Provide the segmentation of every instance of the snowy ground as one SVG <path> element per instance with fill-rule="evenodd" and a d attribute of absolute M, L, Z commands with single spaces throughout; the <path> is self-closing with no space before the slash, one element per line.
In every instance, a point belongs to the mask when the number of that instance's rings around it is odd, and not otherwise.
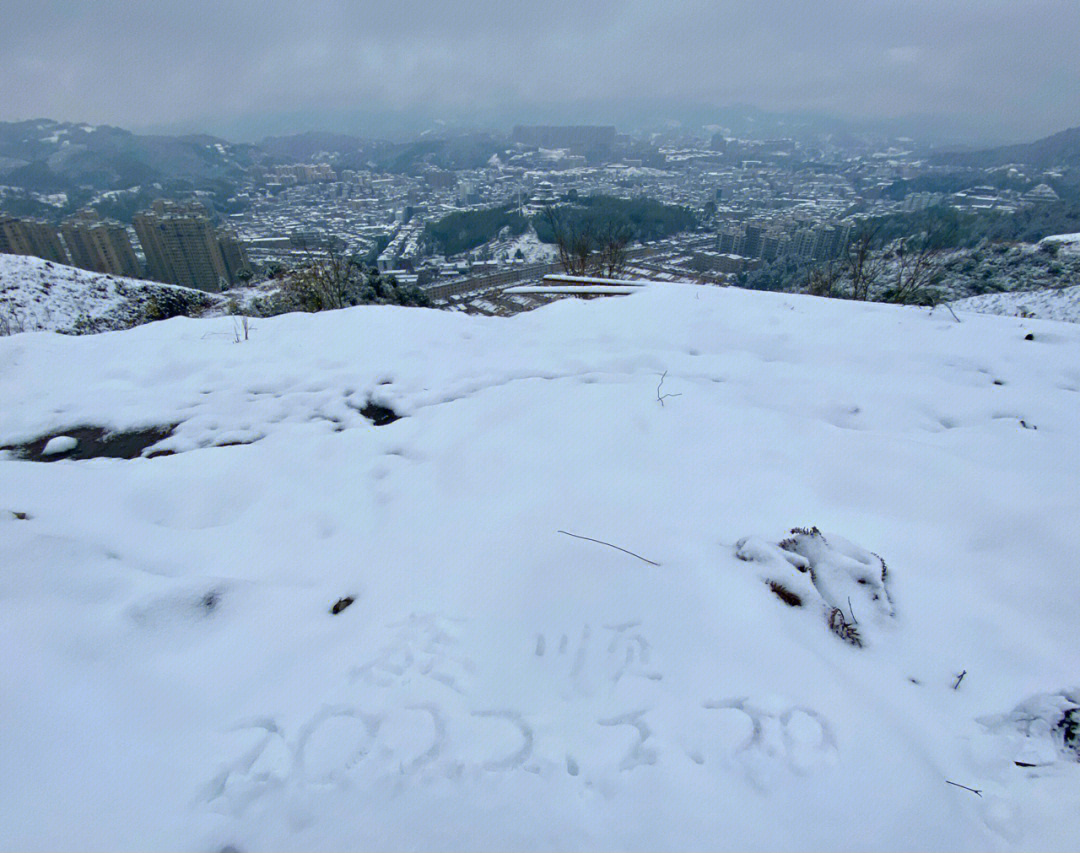
<path fill-rule="evenodd" d="M 188 304 L 208 307 L 221 301 L 215 296 L 186 288 L 92 272 L 27 256 L 0 254 L 0 336 L 23 331 L 87 332 L 121 329 L 146 321 L 147 301 L 152 298 L 161 303 Z"/>
<path fill-rule="evenodd" d="M 1068 233 L 1048 236 L 1039 241 L 1040 245 L 1051 243 L 1057 243 L 1060 250 L 1070 253 L 1080 252 L 1080 233 Z"/>
<path fill-rule="evenodd" d="M 557 257 L 557 250 L 554 245 L 541 242 L 535 231 L 531 227 L 523 233 L 505 240 L 497 240 L 486 244 L 489 249 L 491 258 L 498 261 L 508 262 L 520 258 L 523 263 L 530 263 L 553 262 Z"/>
<path fill-rule="evenodd" d="M 1080 322 L 1080 284 L 1063 288 L 1043 288 L 1038 290 L 988 294 L 966 298 L 950 303 L 955 310 L 1027 318 L 1051 319 L 1076 323 Z"/>
<path fill-rule="evenodd" d="M 1080 473 L 1080 328 L 1070 324 L 937 311 L 716 288 L 656 284 L 625 298 L 561 301 L 508 320 L 385 306 L 258 320 L 248 342 L 235 343 L 229 318 L 177 319 L 85 338 L 27 333 L 0 339 L 0 446 L 96 425 L 120 431 L 179 424 L 158 458 L 65 460 L 61 441 L 51 463 L 0 458 L 0 849 L 666 848 L 1075 849 L 1080 830 L 1077 730 Z M 374 400 L 404 417 L 378 427 L 360 413 Z"/>

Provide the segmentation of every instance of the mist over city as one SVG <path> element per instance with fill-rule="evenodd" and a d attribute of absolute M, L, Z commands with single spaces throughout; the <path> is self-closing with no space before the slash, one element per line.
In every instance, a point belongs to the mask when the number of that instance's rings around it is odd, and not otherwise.
<path fill-rule="evenodd" d="M 1028 141 L 1074 125 L 1080 105 L 1080 72 L 1074 58 L 1080 11 L 1070 0 L 1009 3 L 988 0 L 804 3 L 788 0 L 757 2 L 551 2 L 531 4 L 403 2 L 217 3 L 151 4 L 60 2 L 41 4 L 16 0 L 6 5 L 6 24 L 0 40 L 8 83 L 0 95 L 0 119 L 48 118 L 145 130 L 215 133 L 239 141 L 310 130 L 397 137 L 446 124 L 473 129 L 507 129 L 514 124 L 617 124 L 624 131 L 717 121 L 708 114 L 743 104 L 778 113 L 812 114 L 859 122 L 896 122 L 894 130 L 986 144 Z"/>
<path fill-rule="evenodd" d="M 0 42 L 0 851 L 370 849 L 1073 850 L 1080 835 L 1080 682 L 1076 667 L 1080 494 L 1080 7 L 1076 0 L 540 2 L 100 2 L 7 0 Z"/>

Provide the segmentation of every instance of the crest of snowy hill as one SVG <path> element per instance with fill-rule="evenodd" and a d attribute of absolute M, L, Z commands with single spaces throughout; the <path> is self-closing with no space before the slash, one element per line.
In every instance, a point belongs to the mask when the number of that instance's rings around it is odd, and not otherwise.
<path fill-rule="evenodd" d="M 1048 236 L 1039 241 L 1039 246 L 1056 245 L 1060 251 L 1068 253 L 1080 253 L 1080 233 L 1069 233 L 1067 234 L 1059 234 Z"/>
<path fill-rule="evenodd" d="M 229 318 L 175 319 L 93 337 L 16 334 L 0 345 L 0 593 L 0 837 L 0 847 L 258 849 L 274 848 L 1073 849 L 1080 834 L 1077 623 L 1080 497 L 1080 327 L 1070 324 L 872 304 L 658 283 L 625 298 L 558 302 L 508 320 L 384 306 L 262 319 L 237 343 Z"/>
<path fill-rule="evenodd" d="M 92 272 L 28 256 L 0 254 L 0 334 L 37 331 L 52 331 L 76 334 L 124 329 L 155 319 L 177 315 L 197 314 L 220 303 L 219 297 L 187 288 Z"/>
<path fill-rule="evenodd" d="M 951 303 L 954 310 L 1003 315 L 1012 317 L 1050 319 L 1076 323 L 1080 322 L 1080 284 L 1062 288 L 1041 288 L 1036 290 L 986 294 L 966 298 Z"/>

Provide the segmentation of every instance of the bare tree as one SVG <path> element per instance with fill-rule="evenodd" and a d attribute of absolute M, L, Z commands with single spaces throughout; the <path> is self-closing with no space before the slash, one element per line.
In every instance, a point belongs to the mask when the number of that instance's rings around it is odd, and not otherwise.
<path fill-rule="evenodd" d="M 849 245 L 843 260 L 844 272 L 849 281 L 850 297 L 856 300 L 865 301 L 869 299 L 872 291 L 880 285 L 885 269 L 885 260 L 881 252 L 875 250 L 881 223 L 863 222 Z"/>
<path fill-rule="evenodd" d="M 346 257 L 339 252 L 332 240 L 323 251 L 317 253 L 306 243 L 302 246 L 305 257 L 304 266 L 292 273 L 290 284 L 308 310 L 316 311 L 343 308 L 350 304 L 349 294 L 357 285 L 363 271 L 355 259 Z"/>
<path fill-rule="evenodd" d="M 627 246 L 630 241 L 630 232 L 628 226 L 609 223 L 600 235 L 598 251 L 598 263 L 601 275 L 612 278 L 620 274 L 626 266 L 627 258 Z"/>
<path fill-rule="evenodd" d="M 613 278 L 624 269 L 627 259 L 627 249 L 631 234 L 627 226 L 611 222 L 602 227 L 595 226 L 586 218 L 573 216 L 566 211 L 549 206 L 544 209 L 544 220 L 552 230 L 560 264 L 568 274 L 580 276 L 596 275 Z"/>
<path fill-rule="evenodd" d="M 588 274 L 592 259 L 594 239 L 591 229 L 581 220 L 577 220 L 551 205 L 544 208 L 544 219 L 552 231 L 558 255 L 559 263 L 568 274 L 583 276 Z"/>
<path fill-rule="evenodd" d="M 897 239 L 888 247 L 880 247 L 881 223 L 865 222 L 856 233 L 842 259 L 841 277 L 848 297 L 862 301 L 873 299 L 903 304 L 926 301 L 930 296 L 929 287 L 940 274 L 943 246 L 947 244 L 948 228 L 941 225 L 932 225 L 922 232 Z M 830 280 L 831 271 L 811 272 L 811 284 L 823 287 L 826 280 L 835 286 L 837 275 Z"/>
<path fill-rule="evenodd" d="M 808 294 L 817 296 L 834 297 L 838 295 L 838 272 L 831 260 L 823 265 L 811 268 L 808 274 L 805 287 Z"/>
<path fill-rule="evenodd" d="M 893 252 L 894 261 L 892 283 L 884 293 L 885 301 L 901 303 L 926 302 L 933 299 L 929 287 L 936 281 L 941 269 L 941 257 L 943 253 L 946 233 L 944 229 L 931 227 L 927 231 L 898 240 Z"/>

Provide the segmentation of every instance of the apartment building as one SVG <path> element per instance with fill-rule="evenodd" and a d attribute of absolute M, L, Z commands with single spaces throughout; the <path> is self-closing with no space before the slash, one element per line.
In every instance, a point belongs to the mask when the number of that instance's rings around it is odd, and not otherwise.
<path fill-rule="evenodd" d="M 65 264 L 69 263 L 68 254 L 55 227 L 47 223 L 34 220 L 17 219 L 13 217 L 0 215 L 0 253 L 35 256 L 47 260 Z"/>
<path fill-rule="evenodd" d="M 125 228 L 118 223 L 101 220 L 93 210 L 83 210 L 66 220 L 61 226 L 61 232 L 71 257 L 72 264 L 81 268 L 98 272 L 134 278 L 142 277 L 142 270 Z"/>
<path fill-rule="evenodd" d="M 220 236 L 214 228 L 205 208 L 197 202 L 182 204 L 158 200 L 153 203 L 153 210 L 136 213 L 133 224 L 146 256 L 148 276 L 156 280 L 211 292 L 225 289 L 240 280 L 242 269 L 250 269 L 242 246 L 233 235 Z"/>

